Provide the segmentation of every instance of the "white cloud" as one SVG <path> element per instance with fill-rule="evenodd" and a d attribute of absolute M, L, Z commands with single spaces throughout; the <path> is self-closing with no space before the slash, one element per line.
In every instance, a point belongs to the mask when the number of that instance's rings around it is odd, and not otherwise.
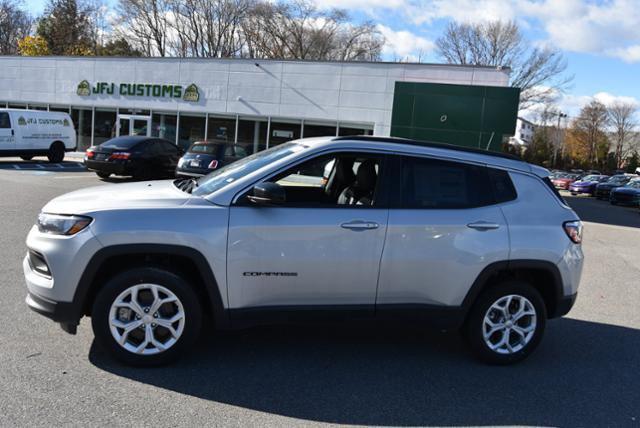
<path fill-rule="evenodd" d="M 541 43 L 547 43 L 567 51 L 590 53 L 619 58 L 627 62 L 640 62 L 640 0 L 606 0 L 598 1 L 576 0 L 314 0 L 321 7 L 337 7 L 365 13 L 382 20 L 388 16 L 393 16 L 399 21 L 403 20 L 416 25 L 427 25 L 437 20 L 453 20 L 459 22 L 479 22 L 487 20 L 516 20 L 523 28 L 543 31 Z"/>
<path fill-rule="evenodd" d="M 599 92 L 592 95 L 581 95 L 565 94 L 559 97 L 556 104 L 559 110 L 569 115 L 570 119 L 578 116 L 582 108 L 594 100 L 598 101 L 609 107 L 616 103 L 628 103 L 640 108 L 640 100 L 633 97 L 616 95 L 606 92 Z M 530 120 L 537 120 L 540 112 L 544 110 L 545 105 L 534 105 L 518 114 Z"/>
<path fill-rule="evenodd" d="M 378 25 L 378 29 L 386 40 L 383 50 L 383 55 L 393 57 L 409 61 L 417 61 L 426 54 L 432 51 L 435 46 L 434 42 L 425 38 L 416 35 L 408 31 L 396 31 L 384 25 Z"/>

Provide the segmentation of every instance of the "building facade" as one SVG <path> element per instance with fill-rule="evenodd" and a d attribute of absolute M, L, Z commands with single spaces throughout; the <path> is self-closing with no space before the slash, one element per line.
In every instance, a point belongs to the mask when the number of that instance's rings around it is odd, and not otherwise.
<path fill-rule="evenodd" d="M 392 115 L 398 110 L 397 83 L 406 82 L 464 87 L 507 88 L 509 79 L 509 69 L 429 64 L 291 61 L 235 59 L 125 58 L 75 57 L 0 57 L 0 107 L 34 109 L 70 112 L 77 130 L 79 151 L 101 143 L 114 136 L 131 134 L 164 137 L 183 147 L 200 140 L 216 140 L 243 144 L 250 153 L 300 137 L 361 134 L 387 136 L 392 135 Z M 411 112 L 413 123 L 425 111 Z M 445 113 L 433 111 L 445 126 L 453 126 L 441 120 Z"/>
<path fill-rule="evenodd" d="M 535 133 L 536 125 L 532 122 L 520 117 L 517 118 L 515 133 L 514 136 L 510 139 L 510 143 L 513 145 L 526 148 L 530 145 L 533 139 Z"/>

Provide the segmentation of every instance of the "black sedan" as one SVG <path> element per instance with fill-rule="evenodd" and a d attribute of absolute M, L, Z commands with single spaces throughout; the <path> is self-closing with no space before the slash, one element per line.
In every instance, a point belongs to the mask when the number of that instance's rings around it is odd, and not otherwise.
<path fill-rule="evenodd" d="M 170 141 L 158 138 L 139 136 L 124 136 L 109 140 L 97 146 L 90 147 L 86 152 L 84 162 L 87 168 L 94 171 L 100 178 L 107 178 L 112 174 L 126 176 L 131 176 L 137 179 L 145 180 L 149 179 L 173 177 L 175 169 L 181 154 L 180 149 Z"/>
<path fill-rule="evenodd" d="M 248 155 L 242 146 L 229 143 L 219 142 L 212 142 L 197 142 L 191 145 L 185 154 L 179 161 L 176 170 L 176 176 L 189 177 L 199 177 L 207 174 L 214 170 L 237 160 Z"/>

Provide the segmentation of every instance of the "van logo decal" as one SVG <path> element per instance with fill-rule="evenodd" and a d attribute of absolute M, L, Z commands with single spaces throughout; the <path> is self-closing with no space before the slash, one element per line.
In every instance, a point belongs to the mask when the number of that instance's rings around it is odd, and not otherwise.
<path fill-rule="evenodd" d="M 20 116 L 18 119 L 18 124 L 22 126 L 26 126 L 27 124 L 26 119 L 24 117 Z"/>
<path fill-rule="evenodd" d="M 199 101 L 199 92 L 197 86 L 194 84 L 190 84 L 185 90 L 183 98 L 184 101 L 196 102 Z"/>
<path fill-rule="evenodd" d="M 91 87 L 88 81 L 84 80 L 79 83 L 77 87 L 77 91 L 76 91 L 78 96 L 89 96 L 91 92 Z"/>
<path fill-rule="evenodd" d="M 70 123 L 68 119 L 64 119 L 63 122 L 63 126 L 67 126 L 66 127 L 70 126 Z"/>

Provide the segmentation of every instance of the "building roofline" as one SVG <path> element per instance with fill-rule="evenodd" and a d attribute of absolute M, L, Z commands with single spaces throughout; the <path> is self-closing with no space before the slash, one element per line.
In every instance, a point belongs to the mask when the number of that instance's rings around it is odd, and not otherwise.
<path fill-rule="evenodd" d="M 0 59 L 66 59 L 103 60 L 121 59 L 136 60 L 169 60 L 192 61 L 224 61 L 228 60 L 242 62 L 288 62 L 343 64 L 371 64 L 394 65 L 406 65 L 436 67 L 446 67 L 465 68 L 482 69 L 500 71 L 511 71 L 510 66 L 492 66 L 480 65 L 458 64 L 436 63 L 406 62 L 380 61 L 350 61 L 328 60 L 294 59 L 273 59 L 251 58 L 235 58 L 191 57 L 160 57 L 156 56 L 150 57 L 120 56 L 33 56 L 7 55 L 1 55 Z"/>

